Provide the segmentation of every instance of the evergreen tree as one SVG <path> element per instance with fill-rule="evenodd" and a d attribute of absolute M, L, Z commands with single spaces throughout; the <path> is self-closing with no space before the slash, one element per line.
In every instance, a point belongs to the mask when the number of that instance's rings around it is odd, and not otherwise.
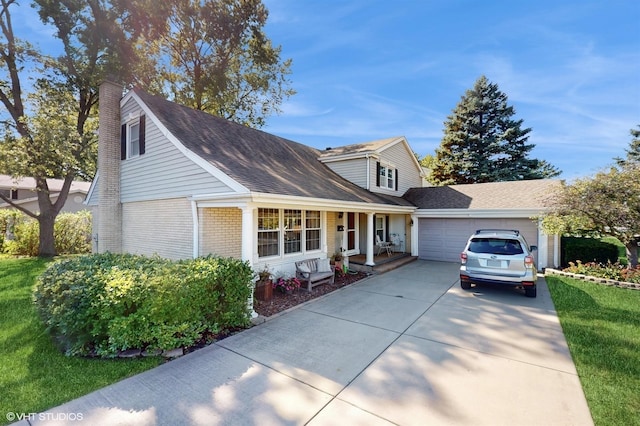
<path fill-rule="evenodd" d="M 559 176 L 560 171 L 545 161 L 528 158 L 535 145 L 527 143 L 531 128 L 522 128 L 523 120 L 516 120 L 512 118 L 515 114 L 515 109 L 507 104 L 507 96 L 499 90 L 497 84 L 490 83 L 485 76 L 481 76 L 470 90 L 466 92 L 445 123 L 444 136 L 440 145 L 436 150 L 435 162 L 429 180 L 437 185 L 537 179 Z"/>
<path fill-rule="evenodd" d="M 640 124 L 637 129 L 631 129 L 630 132 L 632 139 L 630 143 L 629 142 L 629 147 L 625 150 L 626 158 L 616 157 L 615 160 L 617 165 L 622 168 L 626 168 L 640 165 Z"/>

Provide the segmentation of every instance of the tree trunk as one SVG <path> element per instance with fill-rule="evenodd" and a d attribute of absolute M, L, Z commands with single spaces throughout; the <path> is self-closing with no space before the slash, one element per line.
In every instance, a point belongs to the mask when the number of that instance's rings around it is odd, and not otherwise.
<path fill-rule="evenodd" d="M 73 172 L 66 175 L 62 188 L 58 193 L 57 201 L 53 204 L 50 197 L 51 196 L 46 178 L 36 177 L 36 184 L 38 200 L 38 204 L 40 211 L 39 215 L 36 217 L 39 223 L 39 250 L 38 255 L 41 257 L 51 257 L 56 255 L 54 232 L 55 219 L 66 201 L 74 176 Z"/>
<path fill-rule="evenodd" d="M 627 259 L 628 259 L 630 268 L 636 268 L 638 265 L 638 243 L 636 240 L 632 240 L 632 241 L 625 244 Z"/>
<path fill-rule="evenodd" d="M 41 257 L 51 257 L 56 255 L 54 235 L 55 214 L 47 214 L 42 213 L 38 216 L 39 228 L 39 250 L 38 255 Z"/>

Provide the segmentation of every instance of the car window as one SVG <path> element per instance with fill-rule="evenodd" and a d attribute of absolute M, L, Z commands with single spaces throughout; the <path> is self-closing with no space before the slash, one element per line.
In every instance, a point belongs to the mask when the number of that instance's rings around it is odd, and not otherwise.
<path fill-rule="evenodd" d="M 473 238 L 470 243 L 468 250 L 475 253 L 510 255 L 523 254 L 524 252 L 519 241 L 514 239 L 488 238 Z"/>

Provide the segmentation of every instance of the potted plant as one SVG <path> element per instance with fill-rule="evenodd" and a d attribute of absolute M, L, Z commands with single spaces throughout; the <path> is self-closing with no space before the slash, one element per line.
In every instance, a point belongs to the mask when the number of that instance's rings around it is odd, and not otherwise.
<path fill-rule="evenodd" d="M 255 291 L 255 295 L 258 300 L 266 301 L 270 301 L 272 297 L 272 292 L 273 288 L 271 279 L 272 275 L 265 264 L 265 267 L 257 272 L 258 278 L 256 282 Z"/>
<path fill-rule="evenodd" d="M 334 264 L 335 268 L 335 270 L 340 272 L 341 274 L 343 270 L 343 259 L 344 257 L 342 251 L 338 251 L 332 256 L 332 260 Z"/>
<path fill-rule="evenodd" d="M 298 289 L 302 285 L 299 279 L 295 277 L 287 277 L 289 278 L 279 277 L 273 284 L 273 288 L 281 292 L 286 294 Z"/>

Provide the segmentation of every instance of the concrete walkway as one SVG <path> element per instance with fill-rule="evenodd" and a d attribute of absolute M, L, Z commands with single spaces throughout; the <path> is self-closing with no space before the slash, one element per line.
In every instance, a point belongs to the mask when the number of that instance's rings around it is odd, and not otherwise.
<path fill-rule="evenodd" d="M 537 299 L 530 299 L 512 290 L 486 287 L 464 292 L 458 285 L 458 264 L 417 261 L 393 271 L 370 278 L 302 306 L 213 345 L 30 418 L 30 424 L 151 425 L 389 425 L 589 425 L 593 423 L 544 279 L 540 279 Z"/>

